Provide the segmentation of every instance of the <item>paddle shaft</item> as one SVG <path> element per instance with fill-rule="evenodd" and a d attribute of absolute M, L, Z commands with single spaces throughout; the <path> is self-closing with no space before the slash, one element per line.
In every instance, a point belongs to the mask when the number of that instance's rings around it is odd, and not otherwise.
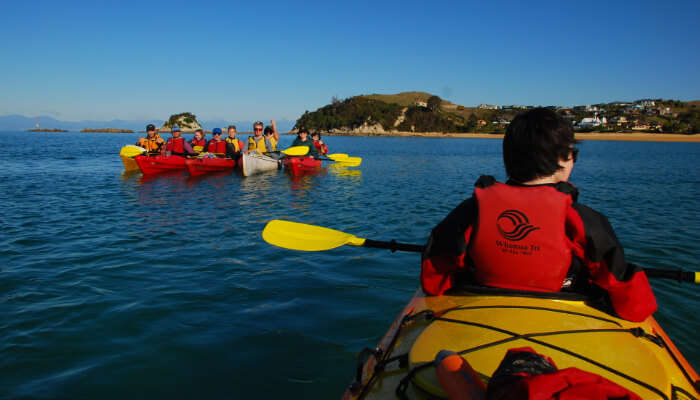
<path fill-rule="evenodd" d="M 656 278 L 671 279 L 683 282 L 698 283 L 696 279 L 696 273 L 691 271 L 675 270 L 651 268 L 645 268 L 639 267 L 643 269 L 649 278 Z M 393 252 L 397 251 L 416 252 L 422 253 L 426 247 L 422 245 L 399 243 L 394 240 L 389 242 L 366 239 L 362 247 L 388 249 Z"/>

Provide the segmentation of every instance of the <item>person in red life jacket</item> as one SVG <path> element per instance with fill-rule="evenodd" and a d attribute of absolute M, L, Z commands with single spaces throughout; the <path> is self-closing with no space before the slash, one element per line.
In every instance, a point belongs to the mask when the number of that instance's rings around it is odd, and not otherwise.
<path fill-rule="evenodd" d="M 226 144 L 226 157 L 234 160 L 238 160 L 241 156 L 241 152 L 243 151 L 244 144 L 241 140 L 236 137 L 237 131 L 236 126 L 230 125 L 227 129 L 228 136 L 225 140 Z"/>
<path fill-rule="evenodd" d="M 146 128 L 147 136 L 139 138 L 136 145 L 144 148 L 149 152 L 153 153 L 161 151 L 161 147 L 165 144 L 165 140 L 161 138 L 153 124 L 148 124 Z"/>
<path fill-rule="evenodd" d="M 509 349 L 498 367 L 489 380 L 486 386 L 467 361 L 455 352 L 444 350 L 440 351 L 434 361 L 438 380 L 450 400 L 462 399 L 481 400 L 570 400 L 579 399 L 602 400 L 642 400 L 638 395 L 619 385 L 596 374 L 584 371 L 574 367 L 559 370 L 551 358 L 537 353 L 530 347 Z"/>
<path fill-rule="evenodd" d="M 227 145 L 226 141 L 223 140 L 222 135 L 222 130 L 219 128 L 213 128 L 212 133 L 213 139 L 209 140 L 207 144 L 204 148 L 204 151 L 222 156 L 226 154 L 226 149 Z"/>
<path fill-rule="evenodd" d="M 463 202 L 433 229 L 422 257 L 421 282 L 423 290 L 430 295 L 440 295 L 464 282 L 500 288 L 540 292 L 556 292 L 563 290 L 585 293 L 600 300 L 599 307 L 630 321 L 643 321 L 657 309 L 656 300 L 643 270 L 625 260 L 623 249 L 606 217 L 577 201 L 578 191 L 568 180 L 577 159 L 576 143 L 572 126 L 553 111 L 543 108 L 536 108 L 520 114 L 508 125 L 503 141 L 503 158 L 509 180 L 505 184 L 497 182 L 490 176 L 483 176 L 476 182 L 473 196 Z"/>
<path fill-rule="evenodd" d="M 206 144 L 205 134 L 203 130 L 201 129 L 197 129 L 196 131 L 195 129 L 194 137 L 191 139 L 190 144 L 194 151 L 198 153 L 204 151 Z"/>
<path fill-rule="evenodd" d="M 314 132 L 312 135 L 312 139 L 316 148 L 317 152 L 322 156 L 328 154 L 328 147 L 324 144 L 322 140 L 319 132 Z"/>
<path fill-rule="evenodd" d="M 181 135 L 181 131 L 178 125 L 174 125 L 171 129 L 171 133 L 172 137 L 168 139 L 164 147 L 163 148 L 162 152 L 168 155 L 168 153 L 173 155 L 184 156 L 192 155 L 196 154 L 190 145 Z"/>

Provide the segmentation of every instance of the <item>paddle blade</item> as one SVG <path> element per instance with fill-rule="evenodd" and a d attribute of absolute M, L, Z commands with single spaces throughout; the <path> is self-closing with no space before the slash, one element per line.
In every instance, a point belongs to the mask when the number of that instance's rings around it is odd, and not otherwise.
<path fill-rule="evenodd" d="M 348 158 L 349 157 L 348 154 L 338 153 L 333 153 L 335 154 L 330 154 L 326 155 L 326 157 L 334 161 L 342 161 Z"/>
<path fill-rule="evenodd" d="M 309 150 L 310 149 L 306 146 L 297 146 L 282 150 L 280 152 L 288 156 L 302 156 L 307 154 Z"/>
<path fill-rule="evenodd" d="M 193 149 L 195 152 L 202 152 L 202 151 L 204 147 L 202 146 L 194 146 Z"/>
<path fill-rule="evenodd" d="M 344 165 L 342 166 L 355 167 L 360 166 L 362 162 L 362 158 L 360 157 L 349 157 L 339 162 L 339 164 Z"/>
<path fill-rule="evenodd" d="M 138 146 L 132 145 L 126 145 L 121 148 L 120 155 L 123 156 L 132 158 L 145 152 L 146 152 L 146 149 Z"/>
<path fill-rule="evenodd" d="M 287 249 L 306 251 L 323 251 L 333 249 L 345 245 L 362 246 L 366 240 L 350 234 L 328 228 L 281 220 L 271 220 L 265 227 L 262 234 L 262 238 L 270 244 Z"/>

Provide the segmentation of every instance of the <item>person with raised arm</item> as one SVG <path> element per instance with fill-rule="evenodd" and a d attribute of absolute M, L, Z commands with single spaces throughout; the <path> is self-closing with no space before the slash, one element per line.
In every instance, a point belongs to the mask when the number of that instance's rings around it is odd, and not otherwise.
<path fill-rule="evenodd" d="M 263 122 L 258 121 L 253 124 L 254 135 L 249 137 L 247 149 L 247 153 L 255 152 L 262 155 L 269 152 L 273 152 L 277 151 L 277 144 L 279 141 L 279 132 L 278 134 L 275 120 L 271 121 L 272 126 L 268 126 L 263 129 Z"/>

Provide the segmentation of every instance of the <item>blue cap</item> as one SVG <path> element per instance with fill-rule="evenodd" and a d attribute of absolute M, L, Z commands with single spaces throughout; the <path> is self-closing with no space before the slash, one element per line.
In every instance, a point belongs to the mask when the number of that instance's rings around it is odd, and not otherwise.
<path fill-rule="evenodd" d="M 222 134 L 222 130 L 219 128 L 215 128 L 212 130 L 212 134 Z"/>
<path fill-rule="evenodd" d="M 173 125 L 171 128 L 171 132 L 180 131 L 180 127 L 177 125 Z"/>

